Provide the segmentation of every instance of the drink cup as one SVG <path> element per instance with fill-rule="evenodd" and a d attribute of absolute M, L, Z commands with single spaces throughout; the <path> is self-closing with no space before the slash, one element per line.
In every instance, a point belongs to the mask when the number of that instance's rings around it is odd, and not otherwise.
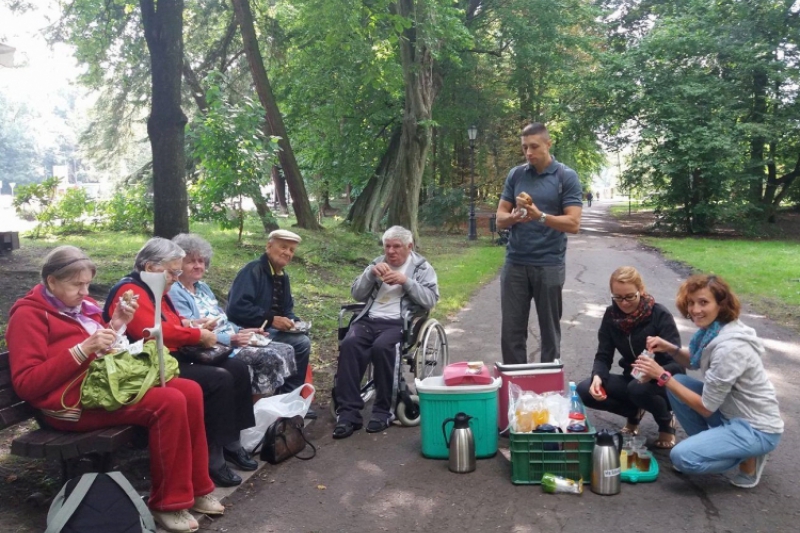
<path fill-rule="evenodd" d="M 626 463 L 627 470 L 636 469 L 637 449 L 631 449 L 627 451 L 626 461 L 627 465 Z"/>
<path fill-rule="evenodd" d="M 649 472 L 651 466 L 652 456 L 650 452 L 646 450 L 640 448 L 637 452 L 636 463 L 636 468 L 643 472 Z"/>

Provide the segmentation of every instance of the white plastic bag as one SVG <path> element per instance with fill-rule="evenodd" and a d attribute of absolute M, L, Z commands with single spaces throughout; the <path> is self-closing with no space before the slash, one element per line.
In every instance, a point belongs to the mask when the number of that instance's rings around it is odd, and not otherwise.
<path fill-rule="evenodd" d="M 315 392 L 313 385 L 307 383 L 289 393 L 260 399 L 254 406 L 256 426 L 242 430 L 240 434 L 240 443 L 246 451 L 251 453 L 262 440 L 268 427 L 280 417 L 305 416 L 314 398 Z"/>

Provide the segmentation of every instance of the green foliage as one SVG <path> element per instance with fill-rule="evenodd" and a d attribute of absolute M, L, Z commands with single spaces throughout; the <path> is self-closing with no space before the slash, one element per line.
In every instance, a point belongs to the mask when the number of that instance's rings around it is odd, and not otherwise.
<path fill-rule="evenodd" d="M 446 231 L 451 232 L 455 230 L 468 219 L 468 198 L 463 189 L 458 188 L 442 191 L 427 200 L 428 201 L 420 207 L 420 219 L 425 225 L 437 228 L 442 228 Z"/>
<path fill-rule="evenodd" d="M 225 80 L 221 74 L 214 74 L 207 79 L 209 86 L 206 92 L 208 109 L 206 114 L 198 116 L 187 135 L 193 148 L 193 156 L 198 162 L 198 177 L 189 189 L 193 216 L 198 220 L 214 220 L 224 229 L 236 227 L 243 228 L 246 214 L 242 207 L 242 197 L 263 201 L 261 187 L 271 182 L 270 169 L 277 157 L 278 137 L 268 137 L 263 133 L 264 121 L 264 110 L 259 104 L 246 97 L 236 102 L 230 102 L 223 91 Z M 264 222 L 265 226 L 276 223 L 274 218 Z"/>
<path fill-rule="evenodd" d="M 676 2 L 631 4 L 625 1 L 606 1 L 609 17 L 609 47 L 603 58 L 603 67 L 594 77 L 596 85 L 592 97 L 605 121 L 604 127 L 613 146 L 634 145 L 635 149 L 621 187 L 661 192 L 656 202 L 665 224 L 686 232 L 706 232 L 723 222 L 745 216 L 764 219 L 772 216 L 795 179 L 800 128 L 796 118 L 800 109 L 796 89 L 800 80 L 800 53 L 793 44 L 800 36 L 797 10 L 787 12 L 787 2 L 772 0 L 757 2 L 705 2 L 694 0 L 681 0 Z"/>
<path fill-rule="evenodd" d="M 40 183 L 18 186 L 14 199 L 14 205 L 18 213 L 23 217 L 35 219 L 38 223 L 33 232 L 33 237 L 38 238 L 44 234 L 58 234 L 81 233 L 86 231 L 85 223 L 90 216 L 95 213 L 96 205 L 89 197 L 85 189 L 81 187 L 69 187 L 60 198 L 57 194 L 57 190 L 60 180 L 56 177 L 52 177 Z"/>
<path fill-rule="evenodd" d="M 29 128 L 33 113 L 27 106 L 13 102 L 0 93 L 0 177 L 4 182 L 3 187 L 10 192 L 9 181 L 21 184 L 34 182 L 41 177 L 40 162 L 33 131 Z"/>
<path fill-rule="evenodd" d="M 135 233 L 148 234 L 152 232 L 152 223 L 154 216 L 152 195 L 148 190 L 146 185 L 142 183 L 131 183 L 117 188 L 112 197 L 108 200 L 100 202 L 98 210 L 102 217 L 101 227 L 111 231 L 123 231 Z"/>

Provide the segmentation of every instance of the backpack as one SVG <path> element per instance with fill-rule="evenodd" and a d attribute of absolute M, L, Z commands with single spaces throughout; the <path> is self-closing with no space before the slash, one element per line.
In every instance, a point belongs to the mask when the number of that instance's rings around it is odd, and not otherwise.
<path fill-rule="evenodd" d="M 48 512 L 46 533 L 156 533 L 156 525 L 153 517 L 141 497 L 120 471 L 108 473 L 88 473 L 68 481 L 54 499 Z"/>

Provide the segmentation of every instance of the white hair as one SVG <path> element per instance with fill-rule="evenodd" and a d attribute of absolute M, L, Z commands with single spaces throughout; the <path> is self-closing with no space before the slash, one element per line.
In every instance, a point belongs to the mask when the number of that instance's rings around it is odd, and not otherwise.
<path fill-rule="evenodd" d="M 389 228 L 385 231 L 382 237 L 382 242 L 385 246 L 386 240 L 400 240 L 405 245 L 413 244 L 413 236 L 412 232 L 398 225 Z"/>
<path fill-rule="evenodd" d="M 135 259 L 134 268 L 136 272 L 144 272 L 147 263 L 158 263 L 169 262 L 177 259 L 181 259 L 186 255 L 182 248 L 170 240 L 158 237 L 154 237 L 147 241 L 137 254 Z"/>

